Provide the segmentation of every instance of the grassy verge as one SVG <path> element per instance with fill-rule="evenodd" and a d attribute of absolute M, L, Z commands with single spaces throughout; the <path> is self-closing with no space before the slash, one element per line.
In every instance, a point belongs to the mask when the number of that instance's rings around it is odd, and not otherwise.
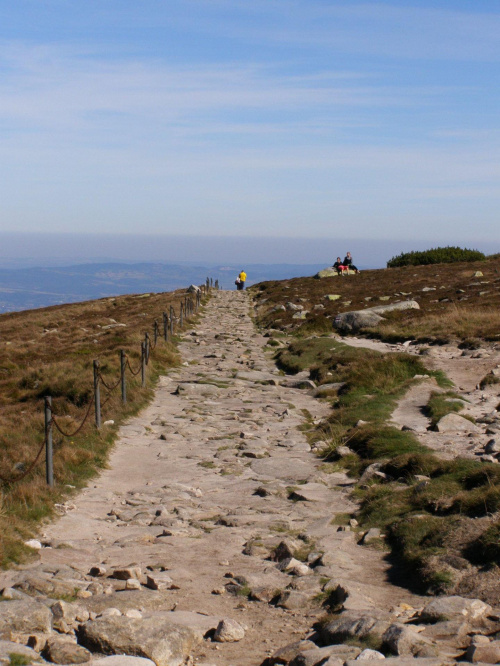
<path fill-rule="evenodd" d="M 127 371 L 127 403 L 123 406 L 119 386 L 111 391 L 101 386 L 102 423 L 111 419 L 114 423 L 97 431 L 94 424 L 92 360 L 99 360 L 103 378 L 110 387 L 119 379 L 119 350 L 124 349 L 135 372 L 140 366 L 140 345 L 147 330 L 152 338 L 153 320 L 161 322 L 163 311 L 168 312 L 171 304 L 178 313 L 183 292 L 159 294 L 132 295 L 4 315 L 0 316 L 0 474 L 3 479 L 0 485 L 0 563 L 3 567 L 23 561 L 33 553 L 23 542 L 33 536 L 40 523 L 52 515 L 55 503 L 62 502 L 105 466 L 119 424 L 139 411 L 151 398 L 158 376 L 178 362 L 175 339 L 167 343 L 160 337 L 151 354 L 146 374 L 146 386 L 142 388 L 140 378 Z M 43 397 L 51 394 L 58 423 L 67 434 L 76 431 L 90 409 L 90 415 L 81 431 L 71 437 L 64 437 L 54 428 L 54 489 L 46 485 L 44 452 L 33 470 L 20 480 L 23 472 L 29 469 L 44 440 Z"/>
<path fill-rule="evenodd" d="M 295 373 L 308 369 L 310 376 L 324 386 L 323 397 L 330 401 L 332 409 L 329 419 L 308 433 L 312 440 L 323 440 L 327 445 L 322 454 L 326 462 L 335 461 L 335 469 L 343 468 L 358 478 L 375 462 L 381 475 L 357 484 L 354 494 L 361 505 L 356 517 L 363 528 L 378 527 L 384 531 L 394 561 L 403 572 L 407 584 L 421 592 L 441 592 L 453 587 L 456 572 L 449 563 L 451 550 L 463 565 L 478 563 L 485 568 L 500 565 L 498 541 L 500 530 L 498 521 L 488 525 L 480 534 L 466 528 L 478 519 L 500 512 L 500 466 L 472 460 L 458 459 L 443 462 L 410 432 L 398 430 L 386 423 L 399 398 L 408 389 L 415 375 L 430 374 L 418 357 L 401 354 L 382 354 L 369 350 L 349 347 L 326 337 L 293 340 L 288 348 L 276 352 L 277 364 L 285 371 Z M 433 392 L 427 408 L 432 421 L 436 422 L 447 413 L 459 411 L 464 404 L 453 391 Z M 352 452 L 348 455 L 337 456 L 337 448 L 346 444 Z M 448 387 L 450 383 L 439 372 L 435 377 L 441 386 Z M 455 536 L 459 524 L 462 542 Z M 328 383 L 336 385 L 328 390 Z"/>

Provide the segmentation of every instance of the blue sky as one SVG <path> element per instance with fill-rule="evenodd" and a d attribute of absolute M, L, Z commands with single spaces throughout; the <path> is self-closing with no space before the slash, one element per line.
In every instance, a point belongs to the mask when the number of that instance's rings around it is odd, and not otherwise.
<path fill-rule="evenodd" d="M 459 244 L 499 251 L 500 169 L 500 5 L 498 0 L 361 2 L 265 0 L 0 0 L 0 231 L 234 235 L 307 238 L 400 239 L 407 244 Z"/>

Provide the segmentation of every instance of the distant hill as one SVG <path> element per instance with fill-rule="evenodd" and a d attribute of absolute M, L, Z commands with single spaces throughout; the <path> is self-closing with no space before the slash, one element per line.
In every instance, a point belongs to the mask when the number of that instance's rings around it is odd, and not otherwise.
<path fill-rule="evenodd" d="M 169 291 L 195 284 L 201 284 L 209 277 L 219 280 L 222 289 L 234 289 L 234 280 L 242 268 L 246 270 L 248 277 L 247 286 L 266 280 L 278 280 L 311 275 L 317 272 L 324 265 L 270 264 L 254 264 L 242 266 L 230 265 L 213 267 L 163 263 L 92 263 L 61 267 L 48 267 L 13 269 L 0 269 L 0 312 L 18 311 L 68 303 L 77 302 L 124 294 Z"/>

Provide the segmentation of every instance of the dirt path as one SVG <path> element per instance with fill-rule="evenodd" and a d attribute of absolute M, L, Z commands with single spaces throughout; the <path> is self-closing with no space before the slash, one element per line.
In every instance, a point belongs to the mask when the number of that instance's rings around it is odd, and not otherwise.
<path fill-rule="evenodd" d="M 78 602 L 92 612 L 91 621 L 110 608 L 144 618 L 173 610 L 168 617 L 181 624 L 214 628 L 221 618 L 231 618 L 245 626 L 245 637 L 239 642 L 219 644 L 206 639 L 193 652 L 198 664 L 256 665 L 282 645 L 313 635 L 312 625 L 325 611 L 315 599 L 328 579 L 349 592 L 344 608 L 369 611 L 421 604 L 423 600 L 388 582 L 388 566 L 381 551 L 358 545 L 359 536 L 350 529 L 339 531 L 334 518 L 355 508 L 349 499 L 351 481 L 342 473 L 327 474 L 299 429 L 308 413 L 315 419 L 325 416 L 328 407 L 303 390 L 279 384 L 284 380 L 262 349 L 266 340 L 256 333 L 250 317 L 247 293 L 217 292 L 196 330 L 185 335 L 180 347 L 183 365 L 162 378 L 151 405 L 121 429 L 106 471 L 67 505 L 67 513 L 45 529 L 39 562 L 19 571 L 0 576 L 0 589 L 12 585 L 43 598 L 61 598 L 61 589 L 78 589 Z M 280 571 L 269 556 L 282 539 L 307 562 L 289 573 Z M 139 566 L 136 585 L 111 577 L 118 568 Z M 175 589 L 148 589 L 146 573 L 161 580 L 167 571 Z M 89 576 L 91 567 L 101 567 L 100 573 Z"/>

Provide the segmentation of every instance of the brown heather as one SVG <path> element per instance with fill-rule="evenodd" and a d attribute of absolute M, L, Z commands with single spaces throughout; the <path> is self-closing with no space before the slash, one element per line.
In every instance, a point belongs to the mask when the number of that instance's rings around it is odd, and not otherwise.
<path fill-rule="evenodd" d="M 264 327 L 281 329 L 305 335 L 331 331 L 332 319 L 339 313 L 410 299 L 417 300 L 421 310 L 409 310 L 386 315 L 386 321 L 370 332 L 371 336 L 390 342 L 412 339 L 424 342 L 441 343 L 479 339 L 490 341 L 500 341 L 500 257 L 496 255 L 480 262 L 408 267 L 362 271 L 360 275 L 329 278 L 318 280 L 312 277 L 262 283 L 253 288 L 257 303 L 264 303 L 259 320 Z M 294 320 L 292 311 L 272 311 L 272 305 L 285 304 L 289 301 L 302 305 L 311 312 L 306 321 Z M 326 294 L 339 294 L 340 299 L 328 302 Z M 324 310 L 314 310 L 314 305 L 324 305 Z M 475 278 L 477 270 L 484 275 Z"/>
<path fill-rule="evenodd" d="M 66 497 L 104 466 L 118 425 L 126 417 L 136 412 L 149 398 L 158 375 L 178 362 L 175 346 L 161 337 L 151 355 L 147 371 L 147 387 L 141 388 L 140 376 L 134 377 L 127 371 L 127 406 L 122 406 L 119 386 L 109 396 L 106 387 L 101 386 L 102 421 L 113 420 L 116 425 L 96 431 L 92 406 L 88 420 L 80 433 L 69 439 L 54 431 L 54 469 L 55 487 L 50 489 L 46 486 L 44 452 L 35 468 L 24 479 L 12 482 L 28 469 L 44 442 L 44 395 L 52 395 L 54 409 L 59 424 L 67 432 L 74 432 L 83 420 L 93 400 L 93 359 L 99 360 L 103 377 L 108 385 L 116 384 L 119 378 L 119 350 L 125 350 L 134 371 L 140 367 L 140 346 L 146 331 L 153 340 L 153 322 L 157 319 L 162 333 L 162 313 L 173 305 L 177 314 L 186 293 L 180 291 L 171 293 L 131 295 L 15 313 L 0 315 L 0 475 L 4 480 L 0 485 L 0 561 L 4 566 L 28 556 L 30 551 L 22 545 L 38 523 L 52 514 L 53 505 Z"/>

